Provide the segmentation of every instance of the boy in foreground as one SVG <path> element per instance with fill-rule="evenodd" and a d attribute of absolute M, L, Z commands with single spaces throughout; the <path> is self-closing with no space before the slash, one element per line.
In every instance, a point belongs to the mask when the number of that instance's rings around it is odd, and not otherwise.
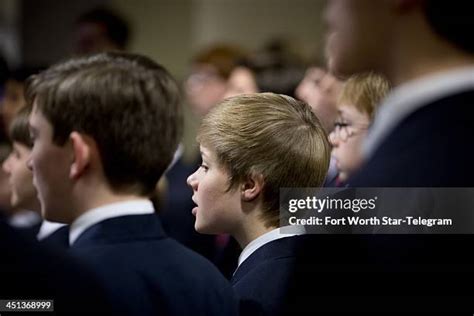
<path fill-rule="evenodd" d="M 121 53 L 105 53 L 88 57 L 73 59 L 54 66 L 32 78 L 27 88 L 27 96 L 33 107 L 29 122 L 34 145 L 29 161 L 45 219 L 70 224 L 69 242 L 73 253 L 91 266 L 105 285 L 119 315 L 188 315 L 234 315 L 235 310 L 232 292 L 226 281 L 208 261 L 165 236 L 149 198 L 159 179 L 171 161 L 181 135 L 181 114 L 178 88 L 174 80 L 164 68 L 144 56 Z"/>

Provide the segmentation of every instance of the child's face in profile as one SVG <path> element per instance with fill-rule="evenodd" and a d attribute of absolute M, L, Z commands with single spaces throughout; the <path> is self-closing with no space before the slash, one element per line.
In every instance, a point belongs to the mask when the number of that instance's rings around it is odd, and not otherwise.
<path fill-rule="evenodd" d="M 331 155 L 335 158 L 337 167 L 339 172 L 339 179 L 342 181 L 346 181 L 349 176 L 356 170 L 359 168 L 362 162 L 362 144 L 367 134 L 367 130 L 369 125 L 369 118 L 368 114 L 359 111 L 355 106 L 349 105 L 340 105 L 334 129 L 329 136 L 330 141 L 333 146 Z"/>
<path fill-rule="evenodd" d="M 196 232 L 212 234 L 221 233 L 232 233 L 238 225 L 241 214 L 240 209 L 241 197 L 238 189 L 233 188 L 228 191 L 229 185 L 230 174 L 227 168 L 218 162 L 214 152 L 212 150 L 201 145 L 200 148 L 202 160 L 201 166 L 192 174 L 188 177 L 187 182 L 189 186 L 193 189 L 193 201 L 197 206 L 191 211 L 196 218 L 195 225 Z"/>
<path fill-rule="evenodd" d="M 300 83 L 295 92 L 298 98 L 308 104 L 319 119 L 328 133 L 332 131 L 337 112 L 336 102 L 342 88 L 342 82 L 332 75 L 319 68 L 314 67 L 309 69 L 306 74 L 304 79 Z"/>
<path fill-rule="evenodd" d="M 60 146 L 53 142 L 53 126 L 35 104 L 29 118 L 29 127 L 30 133 L 33 143 L 33 147 L 26 163 L 33 173 L 33 184 L 38 192 L 38 196 L 41 206 L 42 215 L 46 220 L 68 223 L 72 222 L 72 212 L 66 212 L 70 206 L 70 201 L 72 189 L 72 183 L 70 174 L 71 166 L 74 161 L 70 158 L 74 156 L 71 151 L 72 146 L 68 145 Z"/>
<path fill-rule="evenodd" d="M 23 144 L 15 141 L 13 143 L 13 150 L 3 164 L 3 169 L 8 175 L 12 194 L 11 195 L 11 205 L 14 207 L 36 211 L 40 211 L 40 206 L 37 197 L 37 192 L 33 185 L 33 175 L 27 166 L 27 161 L 31 152 L 30 148 Z"/>

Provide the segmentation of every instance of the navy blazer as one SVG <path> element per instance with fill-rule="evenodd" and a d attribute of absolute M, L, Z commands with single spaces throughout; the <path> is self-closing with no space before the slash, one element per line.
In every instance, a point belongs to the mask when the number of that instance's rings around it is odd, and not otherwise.
<path fill-rule="evenodd" d="M 123 216 L 102 221 L 83 232 L 71 247 L 71 251 L 90 265 L 95 271 L 105 285 L 112 300 L 116 305 L 118 313 L 125 315 L 234 315 L 237 311 L 237 304 L 230 284 L 209 261 L 166 236 L 156 214 Z"/>
<path fill-rule="evenodd" d="M 388 136 L 375 151 L 369 160 L 352 179 L 347 182 L 354 187 L 474 187 L 474 146 L 472 146 L 474 138 L 474 91 L 467 91 L 459 94 L 447 96 L 421 108 L 404 119 Z"/>
<path fill-rule="evenodd" d="M 101 315 L 114 315 L 109 309 L 109 305 L 99 282 L 95 279 L 94 274 L 85 267 L 63 253 L 59 253 L 43 246 L 36 241 L 9 226 L 0 219 L 0 251 L 1 255 L 0 266 L 0 298 L 13 300 L 28 299 L 43 299 L 54 300 L 54 313 L 45 312 L 44 314 L 65 315 L 87 315 L 95 313 Z"/>
<path fill-rule="evenodd" d="M 474 95 L 474 89 L 450 95 L 430 103 L 411 114 L 396 127 L 379 146 L 365 165 L 348 181 L 352 187 L 474 187 Z M 370 254 L 373 258 L 380 257 L 381 252 L 396 259 L 393 268 L 400 270 L 403 265 L 411 265 L 412 277 L 408 274 L 393 275 L 392 280 L 399 282 L 399 288 L 406 293 L 412 291 L 419 294 L 417 304 L 426 313 L 429 306 L 433 312 L 443 312 L 468 311 L 474 308 L 474 291 L 471 286 L 474 279 L 474 257 L 471 250 L 474 244 L 474 235 L 416 235 L 394 235 L 374 236 L 368 240 L 367 247 L 371 249 Z M 436 279 L 419 277 L 429 272 L 436 275 Z M 454 210 L 448 205 L 445 209 L 447 215 Z M 459 202 L 450 205 L 460 207 Z"/>
<path fill-rule="evenodd" d="M 365 245 L 365 236 L 319 234 L 308 234 L 278 239 L 265 244 L 250 255 L 238 268 L 234 274 L 231 282 L 240 300 L 241 315 L 281 315 L 310 314 L 319 315 L 323 312 L 340 312 L 349 313 L 355 310 L 357 306 L 340 304 L 340 302 L 349 299 L 360 301 L 360 292 L 355 297 L 349 280 L 368 281 L 364 274 L 360 275 L 353 272 L 373 271 L 374 262 L 368 262 L 367 252 L 363 250 Z M 375 295 L 373 290 L 370 295 L 365 295 L 365 301 L 372 301 L 373 297 L 379 294 L 378 288 Z M 374 275 L 372 279 L 378 279 L 379 275 Z"/>
<path fill-rule="evenodd" d="M 66 225 L 59 228 L 46 237 L 44 239 L 40 240 L 40 243 L 48 247 L 53 248 L 60 250 L 65 250 L 69 248 L 69 225 Z"/>
<path fill-rule="evenodd" d="M 308 314 L 313 315 L 365 313 L 405 315 L 408 310 L 411 314 L 440 313 L 452 315 L 458 312 L 468 312 L 474 308 L 474 297 L 472 288 L 473 276 L 473 262 L 468 259 L 471 248 L 464 248 L 464 257 L 460 257 L 459 248 L 452 247 L 452 240 L 443 235 L 343 235 L 322 234 L 318 235 L 303 235 L 284 238 L 273 241 L 259 248 L 240 265 L 233 277 L 232 284 L 241 301 L 241 315 L 291 315 Z M 456 240 L 461 241 L 467 236 L 458 236 Z"/>
<path fill-rule="evenodd" d="M 247 258 L 237 269 L 232 277 L 231 282 L 239 298 L 241 311 L 241 315 L 278 315 L 282 313 L 290 290 L 290 285 L 296 265 L 297 249 L 297 245 L 305 237 L 299 236 L 280 238 L 270 242 L 260 247 Z"/>

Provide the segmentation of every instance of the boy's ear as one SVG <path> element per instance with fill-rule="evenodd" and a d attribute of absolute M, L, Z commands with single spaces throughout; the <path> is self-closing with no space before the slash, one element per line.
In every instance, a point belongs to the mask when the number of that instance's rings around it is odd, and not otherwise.
<path fill-rule="evenodd" d="M 241 192 L 242 200 L 246 202 L 248 202 L 252 201 L 257 198 L 262 191 L 264 186 L 264 180 L 263 175 L 259 174 L 252 174 L 241 186 Z"/>
<path fill-rule="evenodd" d="M 70 170 L 70 175 L 69 175 L 71 179 L 76 179 L 81 176 L 91 163 L 91 144 L 87 141 L 86 136 L 80 133 L 73 131 L 69 137 L 71 142 L 73 154 L 73 159 Z"/>

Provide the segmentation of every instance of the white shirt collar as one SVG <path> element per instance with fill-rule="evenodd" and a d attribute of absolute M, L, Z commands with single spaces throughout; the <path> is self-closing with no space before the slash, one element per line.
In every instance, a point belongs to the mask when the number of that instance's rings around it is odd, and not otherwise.
<path fill-rule="evenodd" d="M 305 234 L 305 230 L 304 226 L 291 226 L 291 233 L 282 233 L 279 228 L 274 229 L 260 236 L 252 241 L 244 248 L 239 257 L 238 262 L 238 267 L 253 253 L 258 249 L 268 243 L 272 241 L 277 240 L 282 238 Z"/>
<path fill-rule="evenodd" d="M 364 154 L 366 159 L 370 157 L 380 145 L 385 138 L 390 134 L 401 121 L 417 110 L 436 100 L 448 95 L 457 93 L 474 88 L 474 67 L 463 67 L 417 79 L 401 85 L 393 90 L 380 107 L 375 117 L 374 121 L 364 145 Z"/>
<path fill-rule="evenodd" d="M 139 199 L 141 200 L 136 200 L 109 204 L 89 210 L 80 216 L 71 224 L 69 236 L 69 242 L 71 246 L 83 232 L 90 227 L 104 220 L 127 215 L 133 215 L 154 214 L 154 209 L 152 203 L 146 199 Z"/>
<path fill-rule="evenodd" d="M 62 223 L 61 223 L 46 221 L 48 220 L 43 220 L 40 227 L 39 231 L 37 235 L 37 239 L 41 241 L 42 240 L 49 236 L 60 228 L 66 225 Z"/>

